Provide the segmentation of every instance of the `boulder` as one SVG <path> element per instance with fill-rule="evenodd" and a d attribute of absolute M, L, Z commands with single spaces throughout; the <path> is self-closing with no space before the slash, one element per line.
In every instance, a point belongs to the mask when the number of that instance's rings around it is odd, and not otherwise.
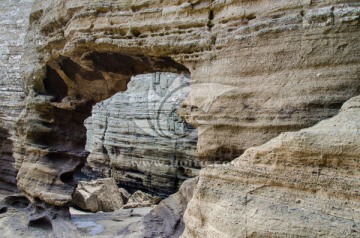
<path fill-rule="evenodd" d="M 145 216 L 139 221 L 131 224 L 125 229 L 123 229 L 118 233 L 119 237 L 126 238 L 141 238 L 145 237 L 162 238 L 176 238 L 180 237 L 184 230 L 185 226 L 183 220 L 183 216 L 189 202 L 193 196 L 193 193 L 198 182 L 198 177 L 186 180 L 181 186 L 178 192 L 165 199 L 158 204 L 150 213 Z"/>
<path fill-rule="evenodd" d="M 88 182 L 83 181 L 79 182 L 74 194 L 73 199 L 73 204 L 77 206 L 82 209 L 93 212 L 97 212 L 101 211 L 105 212 L 109 212 L 117 210 L 123 207 L 124 203 L 123 197 L 125 193 L 123 190 L 119 190 L 114 179 L 112 178 L 106 178 Z"/>

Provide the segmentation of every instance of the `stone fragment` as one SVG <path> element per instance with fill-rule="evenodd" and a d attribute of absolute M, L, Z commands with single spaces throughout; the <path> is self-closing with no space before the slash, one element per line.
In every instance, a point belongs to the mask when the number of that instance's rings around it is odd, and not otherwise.
<path fill-rule="evenodd" d="M 82 181 L 78 183 L 78 187 L 75 191 L 73 198 L 73 204 L 77 206 L 82 209 L 93 212 L 97 212 L 101 211 L 105 212 L 109 212 L 117 210 L 123 207 L 124 203 L 123 197 L 123 193 L 118 188 L 114 179 L 110 178 L 101 179 L 94 181 L 86 182 Z"/>
<path fill-rule="evenodd" d="M 189 202 L 193 196 L 193 193 L 198 182 L 198 177 L 186 180 L 181 186 L 178 192 L 163 200 L 147 215 L 138 222 L 129 225 L 126 229 L 123 229 L 117 234 L 124 238 L 141 238 L 145 237 L 160 238 L 175 238 L 179 237 L 183 232 L 185 225 L 184 226 L 183 216 Z"/>
<path fill-rule="evenodd" d="M 120 188 L 118 189 L 124 202 L 124 204 L 126 204 L 131 196 L 131 195 L 127 190 L 123 188 Z"/>
<path fill-rule="evenodd" d="M 128 201 L 124 207 L 125 208 L 132 208 L 147 207 L 152 206 L 158 204 L 161 200 L 159 197 L 150 195 L 150 194 L 138 190 L 133 194 L 131 196 Z"/>

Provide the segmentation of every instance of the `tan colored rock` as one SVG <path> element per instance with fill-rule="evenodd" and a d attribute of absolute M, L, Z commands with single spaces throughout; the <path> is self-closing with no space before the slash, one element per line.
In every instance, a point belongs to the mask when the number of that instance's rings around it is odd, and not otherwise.
<path fill-rule="evenodd" d="M 312 127 L 295 132 L 284 133 L 261 146 L 248 149 L 244 154 L 226 166 L 211 166 L 201 171 L 200 179 L 193 198 L 189 204 L 184 217 L 186 228 L 182 237 L 186 238 L 245 237 L 304 237 L 316 235 L 327 237 L 358 237 L 360 233 L 360 207 L 359 194 L 360 180 L 360 96 L 351 99 L 344 104 L 339 114 Z"/>
<path fill-rule="evenodd" d="M 93 212 L 98 212 L 100 211 L 109 212 L 117 210 L 123 207 L 124 203 L 123 198 L 123 193 L 118 188 L 114 179 L 110 178 L 100 179 L 95 181 L 85 182 L 83 181 L 78 183 L 78 186 L 74 193 L 73 200 L 74 205 L 78 206 L 82 209 Z"/>
<path fill-rule="evenodd" d="M 124 206 L 125 209 L 132 208 L 148 207 L 153 206 L 159 203 L 161 200 L 159 197 L 150 195 L 150 194 L 137 190 L 135 193 L 131 195 L 128 201 Z"/>
<path fill-rule="evenodd" d="M 20 141 L 14 145 L 16 159 L 21 166 L 18 181 L 19 188 L 29 196 L 57 205 L 66 205 L 70 201 L 74 185 L 72 177 L 85 161 L 85 131 L 82 123 L 90 114 L 91 105 L 108 98 L 117 92 L 126 90 L 128 82 L 133 75 L 162 71 L 189 73 L 194 84 L 183 107 L 179 112 L 188 122 L 197 127 L 199 135 L 197 151 L 201 159 L 210 161 L 219 160 L 229 161 L 240 155 L 249 147 L 260 145 L 286 131 L 294 131 L 311 126 L 324 119 L 335 115 L 343 102 L 360 93 L 358 64 L 360 51 L 359 8 L 357 3 L 351 0 L 331 1 L 278 1 L 274 2 L 250 1 L 179 1 L 175 4 L 171 1 L 118 1 L 60 0 L 55 3 L 47 0 L 36 0 L 33 6 L 22 71 L 25 86 L 29 95 L 28 105 L 20 120 L 18 135 Z"/>

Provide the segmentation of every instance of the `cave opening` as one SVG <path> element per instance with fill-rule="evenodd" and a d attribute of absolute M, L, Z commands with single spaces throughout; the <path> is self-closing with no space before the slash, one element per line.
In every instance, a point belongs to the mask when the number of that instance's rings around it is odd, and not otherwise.
<path fill-rule="evenodd" d="M 42 90 L 38 92 L 45 97 L 44 103 L 36 103 L 36 111 L 40 118 L 36 129 L 29 128 L 28 139 L 35 143 L 45 147 L 40 162 L 55 171 L 51 189 L 54 194 L 70 194 L 64 204 L 71 204 L 70 200 L 78 180 L 93 180 L 98 178 L 113 177 L 118 185 L 131 191 L 140 190 L 162 197 L 166 197 L 176 192 L 183 181 L 198 174 L 199 166 L 195 163 L 197 138 L 197 131 L 177 115 L 177 110 L 188 93 L 190 72 L 187 68 L 168 57 L 137 56 L 105 52 L 92 52 L 83 54 L 81 61 L 63 56 L 55 60 L 48 62 Z"/>

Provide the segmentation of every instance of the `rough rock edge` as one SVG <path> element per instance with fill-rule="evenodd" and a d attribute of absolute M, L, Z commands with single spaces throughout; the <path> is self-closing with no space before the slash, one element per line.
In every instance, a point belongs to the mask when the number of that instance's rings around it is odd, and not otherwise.
<path fill-rule="evenodd" d="M 182 238 L 242 237 L 246 236 L 257 237 L 299 237 L 318 234 L 334 237 L 356 237 L 360 235 L 360 208 L 359 192 L 360 182 L 358 178 L 360 171 L 359 165 L 360 159 L 360 95 L 348 101 L 343 105 L 339 114 L 330 119 L 325 120 L 312 127 L 295 132 L 284 133 L 261 146 L 250 148 L 241 156 L 232 162 L 230 166 L 211 166 L 201 171 L 199 182 L 193 198 L 190 202 L 184 217 L 186 227 Z"/>

